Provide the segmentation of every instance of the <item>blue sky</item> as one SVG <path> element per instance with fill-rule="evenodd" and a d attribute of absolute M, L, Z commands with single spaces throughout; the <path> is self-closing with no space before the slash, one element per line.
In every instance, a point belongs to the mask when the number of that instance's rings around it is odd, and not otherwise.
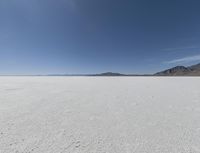
<path fill-rule="evenodd" d="M 43 74 L 66 73 L 70 74 L 75 73 L 97 73 L 109 71 L 125 73 L 153 73 L 163 69 L 179 65 L 190 65 L 200 62 L 200 1 L 196 0 L 98 0 L 8 0 L 0 0 L 0 74 Z"/>

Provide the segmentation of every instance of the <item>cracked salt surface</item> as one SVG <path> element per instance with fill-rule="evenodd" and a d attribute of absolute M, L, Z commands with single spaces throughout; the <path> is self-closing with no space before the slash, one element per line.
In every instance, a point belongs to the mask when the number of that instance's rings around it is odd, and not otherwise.
<path fill-rule="evenodd" d="M 134 153 L 139 153 L 143 152 L 152 153 L 200 153 L 200 79 L 196 77 L 96 77 L 0 77 L 0 153 Z"/>

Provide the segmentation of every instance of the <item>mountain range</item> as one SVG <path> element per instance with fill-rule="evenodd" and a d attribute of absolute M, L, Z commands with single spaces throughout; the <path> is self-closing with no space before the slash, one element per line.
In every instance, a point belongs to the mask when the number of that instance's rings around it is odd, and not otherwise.
<path fill-rule="evenodd" d="M 200 76 L 200 63 L 190 66 L 187 67 L 183 66 L 179 66 L 173 67 L 169 69 L 158 72 L 154 74 L 126 74 L 118 73 L 108 72 L 96 74 L 55 74 L 39 75 L 9 75 L 12 76 Z M 1 76 L 10 76 L 8 75 L 0 75 Z"/>
<path fill-rule="evenodd" d="M 187 67 L 183 66 L 177 66 L 163 71 L 153 74 L 156 76 L 200 76 L 200 63 L 198 64 Z"/>
<path fill-rule="evenodd" d="M 148 75 L 144 74 L 145 75 L 129 74 L 125 74 L 109 72 L 99 74 L 89 75 L 90 76 L 200 76 L 200 63 L 198 64 L 197 64 L 190 66 L 187 67 L 183 66 L 177 66 L 166 70 L 160 71 L 162 72 L 156 72 L 158 73 Z"/>
<path fill-rule="evenodd" d="M 198 64 L 186 67 L 184 66 L 178 66 L 165 70 L 164 70 L 160 72 L 156 72 L 158 73 L 148 75 L 144 74 L 145 75 L 129 74 L 125 74 L 109 72 L 98 74 L 88 75 L 91 76 L 200 76 L 200 63 Z"/>

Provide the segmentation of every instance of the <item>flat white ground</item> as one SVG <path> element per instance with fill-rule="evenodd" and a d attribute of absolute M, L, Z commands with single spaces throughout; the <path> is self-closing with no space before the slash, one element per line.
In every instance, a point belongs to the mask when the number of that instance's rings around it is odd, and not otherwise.
<path fill-rule="evenodd" d="M 0 153 L 200 153 L 200 78 L 196 77 L 111 77 L 0 77 Z"/>

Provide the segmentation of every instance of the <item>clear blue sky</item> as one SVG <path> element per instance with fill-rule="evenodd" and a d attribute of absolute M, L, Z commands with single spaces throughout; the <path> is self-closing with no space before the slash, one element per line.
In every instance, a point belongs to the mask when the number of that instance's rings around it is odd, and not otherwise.
<path fill-rule="evenodd" d="M 97 73 L 109 71 L 125 73 L 153 73 L 157 71 L 177 65 L 188 65 L 200 62 L 200 0 L 0 0 L 0 74 L 41 74 L 64 73 Z"/>

